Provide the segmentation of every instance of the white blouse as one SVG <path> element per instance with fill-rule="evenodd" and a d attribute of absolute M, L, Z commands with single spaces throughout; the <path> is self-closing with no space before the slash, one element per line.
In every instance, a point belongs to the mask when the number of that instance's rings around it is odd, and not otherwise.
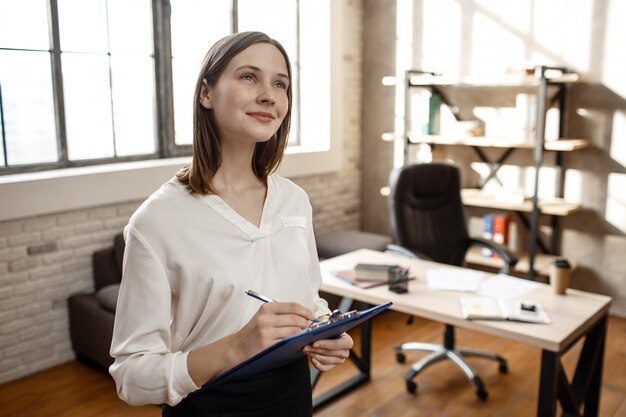
<path fill-rule="evenodd" d="M 131 217 L 125 229 L 126 250 L 124 255 L 123 274 L 117 305 L 111 352 L 115 360 L 109 370 L 116 383 L 119 396 L 129 404 L 176 404 L 198 388 L 189 375 L 187 367 L 187 353 L 240 330 L 258 310 L 261 302 L 245 294 L 245 290 L 250 289 L 280 301 L 295 301 L 310 309 L 317 316 L 329 313 L 327 302 L 318 296 L 321 279 L 312 225 L 312 210 L 306 193 L 294 183 L 277 175 L 271 174 L 259 228 L 240 216 L 217 195 L 199 196 L 190 194 L 176 178 L 171 179 L 145 201 Z"/>

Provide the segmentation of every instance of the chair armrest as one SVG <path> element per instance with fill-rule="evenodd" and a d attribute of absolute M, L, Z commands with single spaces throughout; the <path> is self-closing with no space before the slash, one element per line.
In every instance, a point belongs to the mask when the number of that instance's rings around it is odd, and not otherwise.
<path fill-rule="evenodd" d="M 384 252 L 388 253 L 403 256 L 410 258 L 431 261 L 431 258 L 419 252 L 408 249 L 400 245 L 394 244 L 387 244 Z"/>
<path fill-rule="evenodd" d="M 518 260 L 517 256 L 507 248 L 505 246 L 493 241 L 485 239 L 479 238 L 470 238 L 470 246 L 474 245 L 489 249 L 496 253 L 504 262 L 504 263 L 500 271 L 502 273 L 508 274 L 511 267 L 515 266 L 517 264 Z"/>

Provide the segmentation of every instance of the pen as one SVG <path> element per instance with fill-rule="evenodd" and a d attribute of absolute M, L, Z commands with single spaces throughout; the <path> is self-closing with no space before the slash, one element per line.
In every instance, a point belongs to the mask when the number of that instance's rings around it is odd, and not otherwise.
<path fill-rule="evenodd" d="M 255 292 L 251 290 L 246 290 L 245 293 L 250 296 L 264 302 L 275 302 L 275 300 L 269 297 Z M 309 328 L 314 325 L 316 325 L 320 323 L 324 324 L 328 319 L 330 315 L 325 315 L 315 319 L 309 321 Z M 339 310 L 335 310 L 332 314 L 340 314 Z"/>
<path fill-rule="evenodd" d="M 271 298 L 266 296 L 255 292 L 251 290 L 246 290 L 245 293 L 250 296 L 264 302 L 274 302 L 276 301 Z"/>

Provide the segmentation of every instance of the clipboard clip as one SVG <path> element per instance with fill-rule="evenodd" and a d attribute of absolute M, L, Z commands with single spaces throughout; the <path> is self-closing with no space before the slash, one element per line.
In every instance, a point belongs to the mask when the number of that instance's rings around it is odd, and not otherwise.
<path fill-rule="evenodd" d="M 352 317 L 357 315 L 357 310 L 352 310 L 348 312 L 344 313 L 337 309 L 336 309 L 329 315 L 322 316 L 317 319 L 311 321 L 308 328 L 304 331 L 310 331 L 338 321 Z"/>

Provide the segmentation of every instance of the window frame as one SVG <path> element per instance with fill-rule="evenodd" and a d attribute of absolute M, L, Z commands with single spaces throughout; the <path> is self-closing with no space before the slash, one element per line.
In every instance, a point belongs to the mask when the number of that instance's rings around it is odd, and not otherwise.
<path fill-rule="evenodd" d="M 170 23 L 171 7 L 169 0 L 152 0 L 153 53 L 155 77 L 154 91 L 155 95 L 155 140 L 156 148 L 155 152 L 126 156 L 117 156 L 79 160 L 70 160 L 68 154 L 67 134 L 61 56 L 59 17 L 57 0 L 47 0 L 49 39 L 50 44 L 49 53 L 53 95 L 57 161 L 26 164 L 0 166 L 0 176 L 24 173 L 118 163 L 191 156 L 192 152 L 192 144 L 176 144 L 175 137 L 171 37 L 171 27 Z M 238 11 L 237 0 L 231 0 L 231 33 L 236 32 L 238 27 Z M 301 145 L 299 132 L 295 132 L 297 139 L 288 146 L 297 148 Z M 35 51 L 39 50 L 0 47 L 0 50 Z M 5 163 L 7 162 L 5 136 L 2 134 Z M 300 118 L 299 103 L 293 103 L 298 109 L 295 116 Z M 295 0 L 298 11 L 300 0 Z M 299 31 L 299 18 L 296 25 Z"/>

